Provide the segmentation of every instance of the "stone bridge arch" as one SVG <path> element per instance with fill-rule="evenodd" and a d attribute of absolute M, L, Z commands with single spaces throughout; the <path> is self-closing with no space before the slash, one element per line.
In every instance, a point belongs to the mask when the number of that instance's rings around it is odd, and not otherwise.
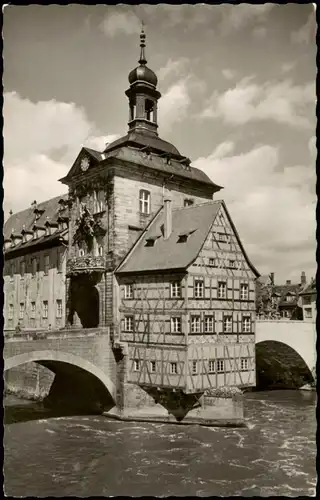
<path fill-rule="evenodd" d="M 315 323 L 308 323 L 303 321 L 281 320 L 258 320 L 256 323 L 256 343 L 257 347 L 261 342 L 271 341 L 286 345 L 295 351 L 304 362 L 312 374 L 315 373 L 316 359 L 316 330 Z"/>
<path fill-rule="evenodd" d="M 267 340 L 258 343 L 256 346 L 256 382 L 257 388 L 264 389 L 293 389 L 299 388 L 307 384 L 313 384 L 314 380 L 314 373 L 310 370 L 305 361 L 298 352 L 288 345 L 279 341 Z"/>
<path fill-rule="evenodd" d="M 55 380 L 58 384 L 58 388 L 56 392 L 60 390 L 63 392 L 68 385 L 68 379 L 71 375 L 81 394 L 81 381 L 85 380 L 85 375 L 97 382 L 102 386 L 111 397 L 114 406 L 116 399 L 116 387 L 107 374 L 100 368 L 89 361 L 81 357 L 76 355 L 55 350 L 35 350 L 12 356 L 4 360 L 4 372 L 13 368 L 31 362 L 35 362 L 44 366 L 56 374 Z M 79 383 L 76 382 L 78 378 Z M 71 386 L 71 392 L 73 390 Z"/>

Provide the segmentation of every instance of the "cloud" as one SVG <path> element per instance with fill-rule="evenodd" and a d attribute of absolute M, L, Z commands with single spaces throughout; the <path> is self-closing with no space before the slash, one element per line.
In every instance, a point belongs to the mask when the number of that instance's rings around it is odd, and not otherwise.
<path fill-rule="evenodd" d="M 67 191 L 66 187 L 57 180 L 68 173 L 83 144 L 93 148 L 103 149 L 105 142 L 110 142 L 115 139 L 116 135 L 102 136 L 93 124 L 88 119 L 84 110 L 71 103 L 58 102 L 54 100 L 34 103 L 27 99 L 23 99 L 15 91 L 4 94 L 4 211 L 6 216 L 10 208 L 15 212 L 29 206 L 32 200 L 36 198 L 39 202 Z"/>
<path fill-rule="evenodd" d="M 202 169 L 218 184 L 224 186 L 223 197 L 234 221 L 249 257 L 261 273 L 276 271 L 283 280 L 301 272 L 301 264 L 310 275 L 315 269 L 315 203 L 316 199 L 315 188 L 315 169 L 313 165 L 296 165 L 288 166 L 280 170 L 279 165 L 279 152 L 277 148 L 267 145 L 257 146 L 252 150 L 239 155 L 226 156 L 234 150 L 235 144 L 231 142 L 221 143 L 207 158 L 200 158 L 194 162 L 193 166 Z"/>
<path fill-rule="evenodd" d="M 221 71 L 224 78 L 228 80 L 232 80 L 236 75 L 236 71 L 232 70 L 228 68 L 224 68 L 226 69 L 222 69 L 222 71 Z"/>
<path fill-rule="evenodd" d="M 164 67 L 160 68 L 157 72 L 157 74 L 159 81 L 162 81 L 168 78 L 173 76 L 175 77 L 183 72 L 184 73 L 187 67 L 190 62 L 187 58 L 183 57 L 182 58 L 175 60 L 169 59 Z"/>
<path fill-rule="evenodd" d="M 110 9 L 110 14 L 108 14 L 102 22 L 100 28 L 107 36 L 112 38 L 118 35 L 135 35 L 141 31 L 141 21 L 135 13 L 126 6 L 117 6 L 116 8 Z"/>
<path fill-rule="evenodd" d="M 261 23 L 266 20 L 267 16 L 273 7 L 273 4 L 267 3 L 260 5 L 254 5 L 244 4 L 232 6 L 224 5 L 220 7 L 222 16 L 219 26 L 219 30 L 222 35 L 228 35 L 242 29 L 247 28 L 253 25 L 256 29 L 257 23 Z"/>
<path fill-rule="evenodd" d="M 317 31 L 316 14 L 313 7 L 309 15 L 306 22 L 298 30 L 291 33 L 291 42 L 294 44 L 305 44 L 316 43 L 316 29 Z"/>
<path fill-rule="evenodd" d="M 162 97 L 159 103 L 159 112 L 158 110 L 159 117 L 158 121 L 161 125 L 161 129 L 167 132 L 171 130 L 174 124 L 182 121 L 186 117 L 188 108 L 190 105 L 191 101 L 189 93 L 189 85 L 190 78 L 186 77 L 171 85 L 164 95 Z"/>
<path fill-rule="evenodd" d="M 311 83 L 300 86 L 293 84 L 290 80 L 286 80 L 276 83 L 270 82 L 260 85 L 253 82 L 253 77 L 242 79 L 235 87 L 233 87 L 222 93 L 214 92 L 199 117 L 206 118 L 221 118 L 227 123 L 237 125 L 241 125 L 253 121 L 258 121 L 271 120 L 294 127 L 307 128 L 313 125 L 310 115 L 314 106 L 315 96 L 315 84 Z"/>

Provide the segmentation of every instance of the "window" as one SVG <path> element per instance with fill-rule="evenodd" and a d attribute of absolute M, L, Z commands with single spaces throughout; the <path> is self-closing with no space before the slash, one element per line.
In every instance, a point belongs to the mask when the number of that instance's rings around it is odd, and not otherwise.
<path fill-rule="evenodd" d="M 10 281 L 13 281 L 14 279 L 14 274 L 15 268 L 14 270 L 14 265 L 13 262 L 10 266 Z"/>
<path fill-rule="evenodd" d="M 305 296 L 304 295 L 303 300 L 304 305 L 308 305 L 311 304 L 311 297 L 309 296 Z"/>
<path fill-rule="evenodd" d="M 286 301 L 289 302 L 293 302 L 295 300 L 295 296 L 290 294 L 289 293 L 286 297 Z"/>
<path fill-rule="evenodd" d="M 192 375 L 196 375 L 197 373 L 197 361 L 192 361 Z"/>
<path fill-rule="evenodd" d="M 63 254 L 61 249 L 58 249 L 57 254 L 57 272 L 60 273 L 62 272 L 62 260 Z"/>
<path fill-rule="evenodd" d="M 20 264 L 20 273 L 21 279 L 23 279 L 25 274 L 25 261 L 21 261 Z"/>
<path fill-rule="evenodd" d="M 99 245 L 101 246 L 98 246 L 98 255 L 101 256 L 103 255 L 103 246 Z"/>
<path fill-rule="evenodd" d="M 233 268 L 237 267 L 235 265 L 235 260 L 229 260 L 228 266 L 229 268 Z"/>
<path fill-rule="evenodd" d="M 223 331 L 226 332 L 231 332 L 232 330 L 232 316 L 224 316 L 223 321 Z"/>
<path fill-rule="evenodd" d="M 128 332 L 132 332 L 133 331 L 134 323 L 134 317 L 132 316 L 126 316 L 124 319 L 124 331 Z"/>
<path fill-rule="evenodd" d="M 104 195 L 103 191 L 97 192 L 95 191 L 93 195 L 93 213 L 99 213 L 103 211 L 104 209 Z"/>
<path fill-rule="evenodd" d="M 201 320 L 200 316 L 194 316 L 192 317 L 191 318 L 191 333 L 200 333 L 201 331 Z"/>
<path fill-rule="evenodd" d="M 216 259 L 212 258 L 209 258 L 209 266 L 215 267 L 216 265 Z"/>
<path fill-rule="evenodd" d="M 150 361 L 150 371 L 153 373 L 157 372 L 156 371 L 156 361 Z"/>
<path fill-rule="evenodd" d="M 126 299 L 132 299 L 133 297 L 133 284 L 126 284 L 124 290 L 124 295 Z"/>
<path fill-rule="evenodd" d="M 174 282 L 173 281 L 170 285 L 170 294 L 171 298 L 176 298 L 181 297 L 181 283 L 178 281 Z"/>
<path fill-rule="evenodd" d="M 21 319 L 21 321 L 24 317 L 24 303 L 22 303 L 24 302 L 20 303 L 19 310 L 19 319 Z"/>
<path fill-rule="evenodd" d="M 36 304 L 35 302 L 31 302 L 31 311 L 30 316 L 33 320 L 35 318 L 36 308 Z"/>
<path fill-rule="evenodd" d="M 312 309 L 308 307 L 309 308 L 305 308 L 304 310 L 305 314 L 305 318 L 312 318 Z"/>
<path fill-rule="evenodd" d="M 283 310 L 281 314 L 283 318 L 288 318 L 289 316 L 289 312 L 287 310 Z"/>
<path fill-rule="evenodd" d="M 61 318 L 62 316 L 62 301 L 61 299 L 57 299 L 56 302 L 56 316 L 57 318 Z"/>
<path fill-rule="evenodd" d="M 175 362 L 171 362 L 170 365 L 170 373 L 172 374 L 176 374 L 178 373 L 177 368 L 177 363 Z"/>
<path fill-rule="evenodd" d="M 139 209 L 140 213 L 145 214 L 150 214 L 150 201 L 151 195 L 150 197 L 150 192 L 145 190 L 140 190 L 139 201 Z"/>
<path fill-rule="evenodd" d="M 206 316 L 205 319 L 205 333 L 214 333 L 215 320 L 214 316 Z"/>
<path fill-rule="evenodd" d="M 227 287 L 225 282 L 219 282 L 218 285 L 218 298 L 223 299 L 225 299 L 227 295 Z"/>
<path fill-rule="evenodd" d="M 224 371 L 224 360 L 220 360 L 222 359 L 218 360 L 217 361 L 217 372 L 220 373 Z"/>
<path fill-rule="evenodd" d="M 241 358 L 241 371 L 248 371 L 248 359 L 246 358 Z"/>
<path fill-rule="evenodd" d="M 209 373 L 215 373 L 215 361 L 213 360 L 209 360 Z"/>
<path fill-rule="evenodd" d="M 13 318 L 13 304 L 9 304 L 8 317 L 9 320 L 12 320 Z"/>
<path fill-rule="evenodd" d="M 47 275 L 48 275 L 49 271 L 49 266 L 50 262 L 49 255 L 45 255 L 44 258 L 44 274 Z"/>
<path fill-rule="evenodd" d="M 217 238 L 219 242 L 227 242 L 228 240 L 228 236 L 224 233 L 217 233 Z"/>
<path fill-rule="evenodd" d="M 134 360 L 134 371 L 139 371 L 140 369 L 140 360 L 136 360 L 138 359 Z"/>
<path fill-rule="evenodd" d="M 248 284 L 241 284 L 240 287 L 240 299 L 243 300 L 248 300 L 249 296 Z"/>
<path fill-rule="evenodd" d="M 85 255 L 84 249 L 82 248 L 80 248 L 79 251 L 79 256 L 82 257 Z"/>
<path fill-rule="evenodd" d="M 171 332 L 174 333 L 181 333 L 181 317 L 172 317 L 171 320 Z"/>
<path fill-rule="evenodd" d="M 251 319 L 248 315 L 248 317 L 244 317 L 243 320 L 243 332 L 245 333 L 249 333 L 251 330 Z"/>
<path fill-rule="evenodd" d="M 37 272 L 38 265 L 37 260 L 37 258 L 33 258 L 32 261 L 32 276 L 35 277 Z"/>
<path fill-rule="evenodd" d="M 46 319 L 48 318 L 48 301 L 43 301 L 43 318 Z"/>
<path fill-rule="evenodd" d="M 195 279 L 194 284 L 194 298 L 203 298 L 204 294 L 204 284 L 203 279 Z"/>
<path fill-rule="evenodd" d="M 194 200 L 190 199 L 184 199 L 184 207 L 192 206 L 194 204 Z"/>

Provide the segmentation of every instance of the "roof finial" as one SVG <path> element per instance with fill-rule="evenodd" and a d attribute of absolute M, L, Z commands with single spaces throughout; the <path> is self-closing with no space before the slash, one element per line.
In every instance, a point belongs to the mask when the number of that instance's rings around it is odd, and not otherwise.
<path fill-rule="evenodd" d="M 145 44 L 146 36 L 144 30 L 144 23 L 145 22 L 141 21 L 142 26 L 140 36 L 140 47 L 141 49 L 140 54 L 140 58 L 138 62 L 141 64 L 139 65 L 144 65 L 148 62 L 147 61 L 145 57 L 145 53 L 144 49 L 146 45 Z"/>

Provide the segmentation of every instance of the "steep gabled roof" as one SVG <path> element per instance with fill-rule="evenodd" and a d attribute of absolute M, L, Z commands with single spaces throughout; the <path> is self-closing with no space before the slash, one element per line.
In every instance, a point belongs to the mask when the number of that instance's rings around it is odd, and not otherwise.
<path fill-rule="evenodd" d="M 316 294 L 317 292 L 316 285 L 316 281 L 314 280 L 312 280 L 312 282 L 305 286 L 299 294 L 300 295 L 309 295 Z"/>
<path fill-rule="evenodd" d="M 164 208 L 160 210 L 143 233 L 127 256 L 117 268 L 116 273 L 130 273 L 149 272 L 169 270 L 179 270 L 186 269 L 197 257 L 206 239 L 221 206 L 225 206 L 223 201 L 215 201 L 172 210 L 172 231 L 168 239 L 164 239 L 163 235 L 164 215 Z M 247 257 L 240 242 L 238 235 L 235 232 L 245 256 L 254 273 L 258 275 L 257 271 L 253 267 Z M 148 243 L 154 241 L 153 246 Z"/>
<path fill-rule="evenodd" d="M 12 230 L 16 233 L 21 233 L 23 229 L 31 232 L 35 221 L 34 206 L 30 206 L 29 208 L 11 215 L 4 225 L 3 234 L 4 232 L 4 240 L 10 237 Z M 64 194 L 45 201 L 41 203 L 37 204 L 37 209 L 43 212 L 36 222 L 37 226 L 43 226 L 48 219 L 51 222 L 56 222 L 59 215 L 59 200 L 68 200 L 68 195 Z"/>

